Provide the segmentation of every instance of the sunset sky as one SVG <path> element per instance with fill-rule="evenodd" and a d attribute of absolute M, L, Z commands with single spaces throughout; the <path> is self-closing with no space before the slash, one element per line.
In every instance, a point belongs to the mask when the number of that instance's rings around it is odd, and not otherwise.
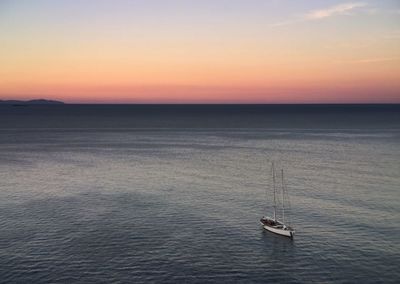
<path fill-rule="evenodd" d="M 365 1 L 305 0 L 86 0 L 79 1 L 27 0 L 0 0 L 0 99 L 29 99 L 38 98 L 57 99 L 72 103 L 355 103 L 400 103 L 400 0 Z"/>

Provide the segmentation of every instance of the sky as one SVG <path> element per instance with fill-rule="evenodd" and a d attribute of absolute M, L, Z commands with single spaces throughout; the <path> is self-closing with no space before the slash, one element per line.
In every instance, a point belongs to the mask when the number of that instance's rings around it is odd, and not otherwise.
<path fill-rule="evenodd" d="M 79 0 L 0 0 L 0 99 L 32 99 L 37 98 L 56 99 L 71 103 L 400 103 L 400 0 L 360 1 L 310 0 Z"/>

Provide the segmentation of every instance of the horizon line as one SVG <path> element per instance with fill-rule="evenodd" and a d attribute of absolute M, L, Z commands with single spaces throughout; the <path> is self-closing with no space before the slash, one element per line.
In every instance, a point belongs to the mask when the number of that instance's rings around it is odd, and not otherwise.
<path fill-rule="evenodd" d="M 37 101 L 36 99 L 30 100 L 0 100 L 0 105 L 14 105 L 19 103 L 29 105 L 49 105 L 53 106 L 72 105 L 149 105 L 147 106 L 155 105 L 159 106 L 166 105 L 164 106 L 172 105 L 179 106 L 177 105 L 190 106 L 210 106 L 233 105 L 231 106 L 240 105 L 256 106 L 277 105 L 327 105 L 325 106 L 334 105 L 400 105 L 400 102 L 298 102 L 266 103 L 239 103 L 235 102 L 231 103 L 227 102 L 215 103 L 196 103 L 184 102 L 180 103 L 172 102 L 174 103 L 158 102 L 131 103 L 129 102 L 125 103 L 111 102 L 66 102 L 59 100 L 44 100 L 47 101 L 51 101 L 56 103 L 34 103 L 30 104 L 31 101 Z M 3 103 L 8 101 L 12 101 L 9 103 Z"/>

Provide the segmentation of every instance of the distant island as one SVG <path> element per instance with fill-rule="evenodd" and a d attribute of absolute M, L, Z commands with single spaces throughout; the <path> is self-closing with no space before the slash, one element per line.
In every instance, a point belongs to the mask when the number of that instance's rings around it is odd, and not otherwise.
<path fill-rule="evenodd" d="M 19 100 L 0 100 L 0 104 L 15 105 L 57 105 L 64 104 L 64 102 L 60 101 L 53 100 L 39 99 L 36 99 L 32 100 L 25 101 Z"/>

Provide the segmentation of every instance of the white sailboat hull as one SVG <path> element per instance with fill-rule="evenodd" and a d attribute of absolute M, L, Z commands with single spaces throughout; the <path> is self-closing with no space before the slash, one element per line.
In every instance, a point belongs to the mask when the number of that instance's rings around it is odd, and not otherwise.
<path fill-rule="evenodd" d="M 264 229 L 265 229 L 276 234 L 277 234 L 288 237 L 293 238 L 294 236 L 294 231 L 290 230 L 286 230 L 278 228 L 271 227 L 269 226 L 263 225 Z"/>
<path fill-rule="evenodd" d="M 292 238 L 294 237 L 295 230 L 291 227 L 290 226 L 286 226 L 283 222 L 276 220 L 270 217 L 264 216 L 265 217 L 261 218 L 260 222 L 263 226 L 263 228 L 273 233 Z"/>

